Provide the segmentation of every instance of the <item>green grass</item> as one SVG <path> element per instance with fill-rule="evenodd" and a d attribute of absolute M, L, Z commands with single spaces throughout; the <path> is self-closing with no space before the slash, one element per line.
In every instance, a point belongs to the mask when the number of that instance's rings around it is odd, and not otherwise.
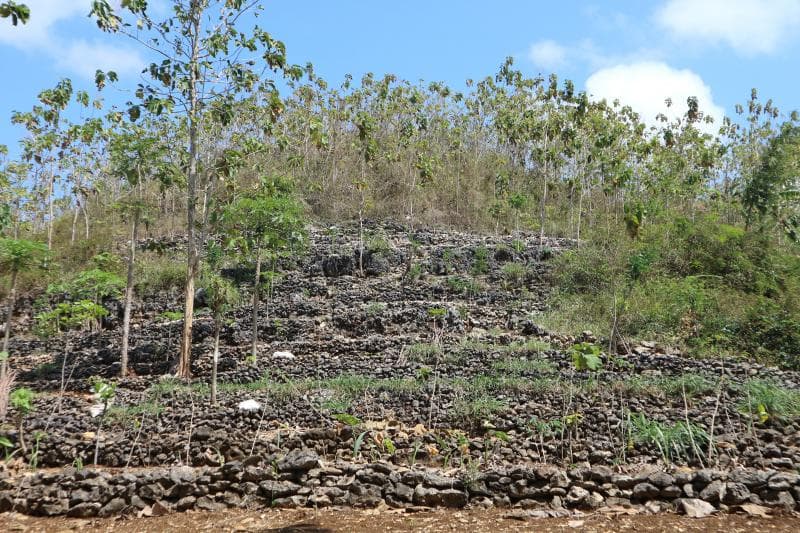
<path fill-rule="evenodd" d="M 383 314 L 387 308 L 387 304 L 383 302 L 371 302 L 364 308 L 366 316 L 371 317 L 377 316 Z"/>
<path fill-rule="evenodd" d="M 450 291 L 456 294 L 462 294 L 471 297 L 475 297 L 486 291 L 486 286 L 479 281 L 473 279 L 457 276 L 451 276 L 446 278 L 445 282 Z"/>
<path fill-rule="evenodd" d="M 121 425 L 129 423 L 146 415 L 150 417 L 158 416 L 166 408 L 156 400 L 149 400 L 139 404 L 127 406 L 112 406 L 108 408 L 107 416 L 111 423 Z"/>
<path fill-rule="evenodd" d="M 258 391 L 265 392 L 274 398 L 285 400 L 296 398 L 313 391 L 330 390 L 336 399 L 353 399 L 367 392 L 385 391 L 390 392 L 407 392 L 418 390 L 421 384 L 410 378 L 402 378 L 380 379 L 361 375 L 345 374 L 333 378 L 320 380 L 307 379 L 279 382 L 266 376 L 256 381 L 240 384 L 226 383 L 220 384 L 220 391 L 228 392 L 247 391 Z"/>
<path fill-rule="evenodd" d="M 135 289 L 138 296 L 151 296 L 156 294 L 160 291 L 180 290 L 185 286 L 186 274 L 186 262 L 175 260 L 169 257 L 146 252 L 136 262 Z"/>
<path fill-rule="evenodd" d="M 442 356 L 442 350 L 439 345 L 431 343 L 416 343 L 406 347 L 406 353 L 409 359 L 409 360 L 426 364 L 429 364 L 434 362 Z"/>
<path fill-rule="evenodd" d="M 496 361 L 492 364 L 492 369 L 496 371 L 517 375 L 527 373 L 550 373 L 557 372 L 557 367 L 551 361 L 544 359 L 529 359 L 517 357 L 509 357 Z"/>
<path fill-rule="evenodd" d="M 476 395 L 469 397 L 459 399 L 454 402 L 452 413 L 455 418 L 463 421 L 469 424 L 476 425 L 484 421 L 490 421 L 497 414 L 508 408 L 507 404 L 503 401 L 488 395 Z"/>
<path fill-rule="evenodd" d="M 760 416 L 763 422 L 771 418 L 784 419 L 800 416 L 800 392 L 784 388 L 771 381 L 765 380 L 750 380 L 741 387 L 741 393 L 744 397 L 739 404 L 738 408 L 743 413 Z"/>
<path fill-rule="evenodd" d="M 650 419 L 645 415 L 641 413 L 633 415 L 630 419 L 633 439 L 637 442 L 657 448 L 665 462 L 672 462 L 683 459 L 689 461 L 693 457 L 702 460 L 702 455 L 708 448 L 710 437 L 704 429 L 694 424 L 681 421 L 671 424 Z"/>
<path fill-rule="evenodd" d="M 501 270 L 502 279 L 506 288 L 515 289 L 523 286 L 527 277 L 528 269 L 526 265 L 521 263 L 513 262 L 504 264 Z"/>
<path fill-rule="evenodd" d="M 713 392 L 715 387 L 714 383 L 700 375 L 686 374 L 676 377 L 672 377 L 664 378 L 659 381 L 659 386 L 667 396 L 672 397 L 682 398 L 684 394 L 690 399 L 702 396 Z"/>

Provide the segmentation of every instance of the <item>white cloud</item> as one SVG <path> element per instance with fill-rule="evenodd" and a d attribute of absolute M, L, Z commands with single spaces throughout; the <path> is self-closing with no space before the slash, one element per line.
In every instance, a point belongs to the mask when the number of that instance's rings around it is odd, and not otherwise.
<path fill-rule="evenodd" d="M 744 55 L 751 55 L 774 52 L 785 41 L 800 29 L 800 1 L 796 0 L 668 0 L 655 14 L 657 22 L 678 38 L 717 44 L 724 43 Z"/>
<path fill-rule="evenodd" d="M 56 58 L 57 64 L 63 68 L 71 70 L 83 76 L 93 77 L 96 70 L 113 70 L 119 74 L 124 73 L 132 74 L 140 72 L 144 65 L 144 59 L 134 50 L 112 47 L 95 42 L 91 43 L 83 40 L 71 42 L 69 47 L 57 53 Z"/>
<path fill-rule="evenodd" d="M 97 69 L 114 70 L 120 73 L 131 73 L 140 71 L 145 62 L 141 55 L 134 49 L 107 44 L 98 39 L 91 42 L 74 36 L 84 31 L 100 35 L 94 23 L 86 17 L 91 9 L 91 0 L 26 0 L 25 4 L 32 10 L 29 21 L 10 30 L 5 28 L 0 33 L 0 45 L 11 46 L 25 52 L 43 53 L 50 57 L 59 68 L 84 76 L 92 76 Z M 79 29 L 75 27 L 67 31 L 61 25 L 77 23 L 83 26 Z"/>
<path fill-rule="evenodd" d="M 528 54 L 529 59 L 537 66 L 547 69 L 554 69 L 562 66 L 566 63 L 567 57 L 567 49 L 558 43 L 552 40 L 543 40 L 531 45 Z"/>
<path fill-rule="evenodd" d="M 714 133 L 719 127 L 725 110 L 714 102 L 710 87 L 695 73 L 687 69 L 675 69 L 661 62 L 644 61 L 635 63 L 623 64 L 601 69 L 590 76 L 586 82 L 587 93 L 595 100 L 605 99 L 610 103 L 617 98 L 624 105 L 628 105 L 640 115 L 642 121 L 648 125 L 657 125 L 656 117 L 660 112 L 672 119 L 685 114 L 687 98 L 691 96 L 697 97 L 701 112 L 714 118 L 714 124 L 708 125 L 704 123 L 697 127 L 705 132 Z M 667 109 L 665 101 L 669 97 L 674 105 Z"/>
<path fill-rule="evenodd" d="M 5 28 L 0 33 L 0 43 L 8 44 L 20 48 L 35 48 L 39 49 L 51 47 L 54 42 L 53 27 L 59 22 L 70 19 L 76 16 L 88 14 L 92 3 L 88 0 L 26 0 L 24 3 L 31 9 L 31 15 L 27 24 L 21 24 L 11 29 Z"/>

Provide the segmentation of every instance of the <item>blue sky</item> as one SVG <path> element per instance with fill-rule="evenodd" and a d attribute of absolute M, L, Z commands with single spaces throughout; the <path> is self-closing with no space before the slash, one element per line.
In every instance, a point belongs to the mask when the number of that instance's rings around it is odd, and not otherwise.
<path fill-rule="evenodd" d="M 357 78 L 365 72 L 392 73 L 411 80 L 442 81 L 460 89 L 467 78 L 477 79 L 494 74 L 506 56 L 515 56 L 517 66 L 529 74 L 556 72 L 597 98 L 617 98 L 633 106 L 648 121 L 662 110 L 665 97 L 682 104 L 687 96 L 699 96 L 701 107 L 716 118 L 733 113 L 734 104 L 748 99 L 751 87 L 757 87 L 762 97 L 771 97 L 784 113 L 799 107 L 797 87 L 800 81 L 800 0 L 626 0 L 610 1 L 440 0 L 389 2 L 370 0 L 307 1 L 289 0 L 265 0 L 260 24 L 286 44 L 290 62 L 303 64 L 310 60 L 321 75 L 336 84 L 349 72 Z M 71 77 L 76 87 L 90 89 L 95 68 L 116 69 L 121 77 L 118 87 L 106 92 L 109 101 L 124 101 L 145 61 L 141 51 L 123 37 L 103 35 L 86 16 L 92 0 L 26 0 L 33 13 L 27 26 L 12 27 L 8 20 L 0 21 L 0 60 L 5 74 L 0 101 L 0 144 L 8 144 L 13 152 L 23 131 L 9 123 L 12 110 L 29 110 L 39 90 L 52 86 L 63 77 Z M 156 0 L 154 9 L 166 13 L 167 0 Z"/>

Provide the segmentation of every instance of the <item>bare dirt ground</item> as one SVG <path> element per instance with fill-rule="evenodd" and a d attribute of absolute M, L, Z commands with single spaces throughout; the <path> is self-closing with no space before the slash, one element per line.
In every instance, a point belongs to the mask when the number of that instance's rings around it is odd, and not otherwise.
<path fill-rule="evenodd" d="M 433 532 L 468 531 L 472 533 L 516 531 L 554 532 L 567 531 L 603 532 L 610 531 L 647 531 L 748 533 L 753 532 L 800 532 L 800 516 L 796 513 L 763 518 L 732 514 L 717 515 L 701 519 L 694 519 L 670 513 L 629 515 L 612 515 L 599 513 L 561 518 L 530 519 L 523 521 L 506 517 L 507 512 L 499 510 L 479 511 L 436 511 L 413 513 L 390 510 L 334 510 L 292 509 L 292 510 L 201 512 L 188 512 L 148 518 L 109 518 L 101 519 L 39 518 L 10 513 L 0 514 L 0 531 L 17 532 L 59 532 L 84 531 L 126 533 L 186 532 L 225 531 L 290 533 L 314 533 L 345 532 L 350 533 L 418 531 Z"/>

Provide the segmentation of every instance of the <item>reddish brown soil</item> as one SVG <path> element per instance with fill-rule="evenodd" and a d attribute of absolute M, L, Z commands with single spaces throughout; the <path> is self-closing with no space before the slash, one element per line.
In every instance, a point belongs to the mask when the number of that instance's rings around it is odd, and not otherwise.
<path fill-rule="evenodd" d="M 612 515 L 599 513 L 565 518 L 532 519 L 521 521 L 504 517 L 508 512 L 501 510 L 479 511 L 437 511 L 414 513 L 386 510 L 304 510 L 293 510 L 198 512 L 177 513 L 159 517 L 141 518 L 72 519 L 68 518 L 37 518 L 10 513 L 0 514 L 0 531 L 17 532 L 39 532 L 98 531 L 118 533 L 138 533 L 225 532 L 229 531 L 291 533 L 324 533 L 335 532 L 358 533 L 414 531 L 437 532 L 464 531 L 471 533 L 495 533 L 507 531 L 561 532 L 570 531 L 600 532 L 617 531 L 725 532 L 729 533 L 800 532 L 800 516 L 796 513 L 763 518 L 732 514 L 718 515 L 702 519 L 693 519 L 669 513 L 630 515 Z"/>

